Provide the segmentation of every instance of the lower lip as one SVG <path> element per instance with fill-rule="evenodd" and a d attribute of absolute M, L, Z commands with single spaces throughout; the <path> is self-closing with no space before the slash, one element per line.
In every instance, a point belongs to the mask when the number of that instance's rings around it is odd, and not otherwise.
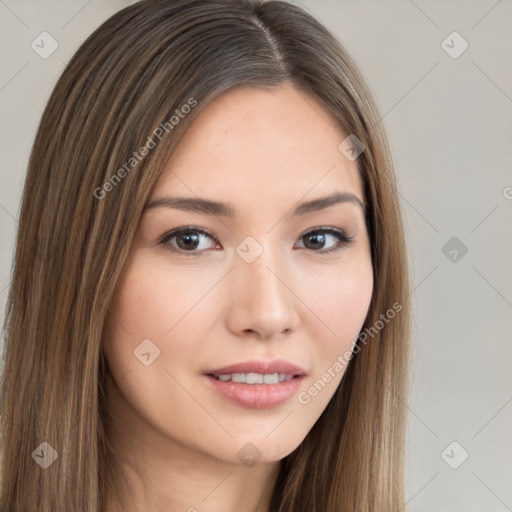
<path fill-rule="evenodd" d="M 228 400 L 242 407 L 260 409 L 275 407 L 283 403 L 293 396 L 301 386 L 303 376 L 295 377 L 287 381 L 280 382 L 277 384 L 250 384 L 220 381 L 210 376 L 205 376 L 210 385 L 220 394 Z"/>

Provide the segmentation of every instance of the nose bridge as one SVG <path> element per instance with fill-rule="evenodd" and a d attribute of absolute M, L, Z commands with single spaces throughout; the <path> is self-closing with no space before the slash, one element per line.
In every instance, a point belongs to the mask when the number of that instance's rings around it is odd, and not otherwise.
<path fill-rule="evenodd" d="M 235 261 L 233 273 L 233 282 L 230 319 L 232 323 L 232 327 L 238 331 L 245 330 L 257 331 L 262 337 L 268 337 L 279 334 L 284 330 L 294 328 L 296 324 L 296 315 L 293 294 L 286 285 L 287 280 L 286 263 L 280 247 L 272 246 L 271 237 L 267 237 L 264 241 L 258 241 L 261 253 L 252 261 L 241 252 L 242 256 L 238 255 Z"/>

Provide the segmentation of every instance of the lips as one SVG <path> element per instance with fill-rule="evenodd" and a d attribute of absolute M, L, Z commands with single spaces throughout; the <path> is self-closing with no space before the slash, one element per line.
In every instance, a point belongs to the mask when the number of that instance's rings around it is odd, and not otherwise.
<path fill-rule="evenodd" d="M 223 367 L 213 369 L 202 372 L 206 375 L 217 377 L 220 375 L 235 374 L 235 373 L 242 374 L 254 373 L 261 374 L 284 374 L 294 376 L 303 376 L 307 373 L 303 368 L 288 361 L 281 359 L 277 359 L 270 361 L 261 361 L 255 360 L 242 362 Z"/>
<path fill-rule="evenodd" d="M 227 400 L 241 407 L 256 409 L 263 409 L 276 407 L 284 403 L 297 393 L 307 372 L 301 367 L 280 358 L 272 361 L 246 361 L 219 368 L 212 369 L 204 372 L 204 383 Z"/>

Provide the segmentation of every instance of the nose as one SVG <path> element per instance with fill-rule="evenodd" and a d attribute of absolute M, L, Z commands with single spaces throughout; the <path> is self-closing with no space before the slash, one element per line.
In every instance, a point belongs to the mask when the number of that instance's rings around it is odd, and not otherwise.
<path fill-rule="evenodd" d="M 230 298 L 227 322 L 229 329 L 237 335 L 245 335 L 249 333 L 260 339 L 278 339 L 283 336 L 288 335 L 298 327 L 299 317 L 296 308 L 298 299 L 293 292 L 293 287 L 289 277 L 290 273 L 286 271 L 286 266 L 283 261 L 278 261 L 278 255 L 265 248 L 262 254 L 255 259 L 251 264 L 236 256 L 234 267 L 230 274 Z"/>

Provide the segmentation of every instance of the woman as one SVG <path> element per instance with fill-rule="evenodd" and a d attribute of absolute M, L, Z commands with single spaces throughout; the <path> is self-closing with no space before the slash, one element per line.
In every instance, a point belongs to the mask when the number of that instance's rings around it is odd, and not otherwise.
<path fill-rule="evenodd" d="M 144 0 L 119 11 L 96 30 L 78 50 L 59 80 L 43 115 L 29 162 L 6 318 L 5 370 L 2 391 L 2 511 L 36 510 L 102 512 L 156 510 L 290 512 L 378 511 L 403 509 L 403 458 L 409 327 L 408 278 L 400 211 L 389 150 L 373 100 L 354 63 L 334 37 L 302 8 L 282 1 L 230 0 Z"/>

